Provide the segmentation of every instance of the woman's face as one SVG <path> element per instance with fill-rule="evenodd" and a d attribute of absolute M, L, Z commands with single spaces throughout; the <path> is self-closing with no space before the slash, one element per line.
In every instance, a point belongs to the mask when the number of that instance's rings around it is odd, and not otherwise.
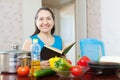
<path fill-rule="evenodd" d="M 51 33 L 51 29 L 52 29 L 54 25 L 54 21 L 50 12 L 46 10 L 41 10 L 38 14 L 38 19 L 37 17 L 36 24 L 37 26 L 41 33 L 42 32 L 47 33 Z"/>

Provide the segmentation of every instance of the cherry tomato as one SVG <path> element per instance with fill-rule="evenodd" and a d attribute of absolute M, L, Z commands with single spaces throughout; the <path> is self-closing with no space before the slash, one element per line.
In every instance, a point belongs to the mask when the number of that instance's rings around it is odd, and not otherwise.
<path fill-rule="evenodd" d="M 81 57 L 77 63 L 77 65 L 88 67 L 88 62 L 92 61 L 86 56 L 82 56 L 84 57 Z"/>
<path fill-rule="evenodd" d="M 27 76 L 29 74 L 30 68 L 27 66 L 21 66 L 19 67 L 18 67 L 17 71 L 18 75 L 23 76 Z"/>
<path fill-rule="evenodd" d="M 67 61 L 71 64 L 72 64 L 71 60 L 67 59 Z"/>
<path fill-rule="evenodd" d="M 82 75 L 83 71 L 82 67 L 77 65 L 73 66 L 70 68 L 71 75 L 72 74 L 74 76 L 78 76 Z"/>

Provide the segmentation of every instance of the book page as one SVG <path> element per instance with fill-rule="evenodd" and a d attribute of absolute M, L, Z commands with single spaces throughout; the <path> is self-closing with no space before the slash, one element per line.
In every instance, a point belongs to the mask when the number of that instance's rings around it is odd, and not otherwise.
<path fill-rule="evenodd" d="M 60 50 L 56 48 L 50 46 L 44 45 L 44 47 L 48 48 L 61 54 L 62 54 L 62 50 Z"/>

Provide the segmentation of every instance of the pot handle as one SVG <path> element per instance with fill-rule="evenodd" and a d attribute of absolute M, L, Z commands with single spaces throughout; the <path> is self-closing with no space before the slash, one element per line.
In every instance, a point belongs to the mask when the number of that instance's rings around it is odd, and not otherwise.
<path fill-rule="evenodd" d="M 19 45 L 13 44 L 12 46 L 13 50 L 18 50 L 19 49 Z"/>

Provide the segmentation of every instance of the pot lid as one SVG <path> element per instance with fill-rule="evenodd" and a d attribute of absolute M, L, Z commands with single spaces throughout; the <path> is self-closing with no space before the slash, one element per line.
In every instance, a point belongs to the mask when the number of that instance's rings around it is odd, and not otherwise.
<path fill-rule="evenodd" d="M 29 53 L 27 54 L 31 53 L 29 51 L 19 50 L 2 50 L 1 52 L 0 50 L 0 54 L 4 54 L 11 53 L 24 53 L 22 54 Z"/>
<path fill-rule="evenodd" d="M 22 54 L 26 53 L 30 53 L 30 51 L 28 51 L 17 49 L 20 47 L 17 45 L 12 45 L 12 50 L 4 50 L 0 51 L 0 54 L 7 54 L 10 53 L 8 54 L 13 53 L 15 54 L 16 53 L 24 53 Z"/>

